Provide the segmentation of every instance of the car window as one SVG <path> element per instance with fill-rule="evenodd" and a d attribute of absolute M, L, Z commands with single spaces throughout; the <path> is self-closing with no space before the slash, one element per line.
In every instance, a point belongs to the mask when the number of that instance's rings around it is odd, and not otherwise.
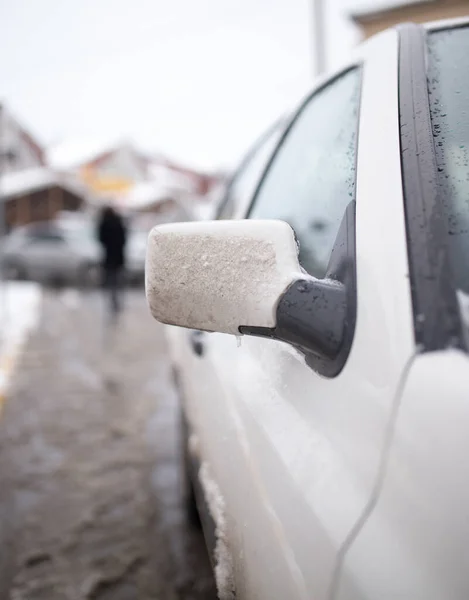
<path fill-rule="evenodd" d="M 27 233 L 27 236 L 30 243 L 39 243 L 43 242 L 52 243 L 60 243 L 65 241 L 62 233 L 55 228 L 48 226 L 43 226 L 39 226 L 31 227 Z"/>
<path fill-rule="evenodd" d="M 346 207 L 355 197 L 357 134 L 358 127 L 361 71 L 357 68 L 342 75 L 315 94 L 304 104 L 279 148 L 257 193 L 249 217 L 256 219 L 281 219 L 289 223 L 295 231 L 300 244 L 300 263 L 307 272 L 319 278 L 325 277 L 333 245 Z"/>
<path fill-rule="evenodd" d="M 283 119 L 279 121 L 262 136 L 244 159 L 229 185 L 227 192 L 219 213 L 218 219 L 228 219 L 232 218 L 237 208 L 242 205 L 248 206 L 269 160 L 283 132 L 285 122 Z"/>
<path fill-rule="evenodd" d="M 428 81 L 429 101 L 437 161 L 441 207 L 448 219 L 447 244 L 451 259 L 453 282 L 456 289 L 469 295 L 469 99 L 469 28 L 465 27 L 432 33 L 428 39 Z"/>

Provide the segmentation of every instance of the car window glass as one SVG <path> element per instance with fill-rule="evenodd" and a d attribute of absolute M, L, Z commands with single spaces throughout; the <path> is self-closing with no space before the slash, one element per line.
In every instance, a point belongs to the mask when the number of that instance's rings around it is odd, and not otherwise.
<path fill-rule="evenodd" d="M 355 180 L 357 137 L 361 75 L 359 69 L 354 69 L 339 77 L 318 92 L 304 105 L 273 160 L 255 199 L 249 217 L 257 219 L 281 219 L 289 223 L 295 231 L 300 245 L 300 262 L 305 270 L 320 279 L 325 275 L 334 242 L 345 210 L 350 201 L 355 199 Z"/>
<path fill-rule="evenodd" d="M 28 233 L 28 237 L 31 243 L 59 243 L 64 242 L 64 238 L 62 234 L 58 230 L 51 227 L 43 226 L 38 226 L 30 229 Z"/>
<path fill-rule="evenodd" d="M 238 171 L 233 178 L 227 191 L 226 197 L 219 212 L 218 219 L 228 219 L 233 218 L 234 213 L 238 206 L 242 205 L 248 205 L 258 185 L 259 181 L 272 154 L 282 134 L 283 130 L 284 121 L 282 120 L 277 123 L 265 134 L 261 138 L 242 163 Z"/>
<path fill-rule="evenodd" d="M 469 99 L 469 27 L 434 32 L 428 37 L 428 85 L 430 108 L 437 162 L 441 207 L 448 220 L 447 243 L 451 259 L 453 281 L 455 288 L 469 295 Z"/>

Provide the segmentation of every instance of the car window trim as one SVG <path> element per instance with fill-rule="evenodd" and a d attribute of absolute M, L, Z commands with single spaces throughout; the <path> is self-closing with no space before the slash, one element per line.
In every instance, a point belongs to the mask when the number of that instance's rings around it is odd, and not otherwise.
<path fill-rule="evenodd" d="M 451 268 L 446 239 L 448 224 L 446 216 L 440 208 L 437 165 L 429 102 L 426 61 L 426 33 L 423 27 L 413 24 L 406 24 L 399 27 L 399 122 L 401 165 L 410 283 L 413 309 L 415 341 L 421 352 L 441 350 L 450 347 L 465 347 L 462 325 L 456 297 L 451 281 Z"/>

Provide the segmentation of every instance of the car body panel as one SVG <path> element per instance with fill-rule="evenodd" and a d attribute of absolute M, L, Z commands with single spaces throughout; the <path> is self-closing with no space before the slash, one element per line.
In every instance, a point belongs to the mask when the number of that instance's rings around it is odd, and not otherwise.
<path fill-rule="evenodd" d="M 274 598 L 327 598 L 344 543 L 364 512 L 378 479 L 385 436 L 402 375 L 415 350 L 414 346 L 400 166 L 398 112 L 397 32 L 391 30 L 366 43 L 355 57 L 356 64 L 364 59 L 362 100 L 359 133 L 357 185 L 357 325 L 350 355 L 342 372 L 332 380 L 320 376 L 305 364 L 303 356 L 284 343 L 243 336 L 240 348 L 234 338 L 223 334 L 203 334 L 204 355 L 199 358 L 191 348 L 191 332 L 170 328 L 171 352 L 178 370 L 190 429 L 195 433 L 201 462 L 206 462 L 225 500 L 224 523 L 238 599 Z"/>
<path fill-rule="evenodd" d="M 415 600 L 459 600 L 469 597 L 469 579 L 467 575 L 467 565 L 469 530 L 469 485 L 466 474 L 469 470 L 468 435 L 469 409 L 469 357 L 458 349 L 417 355 L 410 369 L 399 405 L 383 483 L 375 506 L 345 558 L 337 599 L 360 600 L 405 598 Z"/>

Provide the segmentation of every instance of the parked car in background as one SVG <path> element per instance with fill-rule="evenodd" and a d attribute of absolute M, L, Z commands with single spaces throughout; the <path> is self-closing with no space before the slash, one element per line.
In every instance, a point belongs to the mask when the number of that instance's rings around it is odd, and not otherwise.
<path fill-rule="evenodd" d="M 30 279 L 48 283 L 52 282 L 90 284 L 96 284 L 99 280 L 100 249 L 87 227 L 50 222 L 41 222 L 17 228 L 6 238 L 2 251 L 3 269 L 9 279 Z"/>
<path fill-rule="evenodd" d="M 168 325 L 168 337 L 183 410 L 189 483 L 212 551 L 220 597 L 250 600 L 466 600 L 469 596 L 467 563 L 469 530 L 469 178 L 469 20 L 420 26 L 410 24 L 382 33 L 359 47 L 347 65 L 321 80 L 299 107 L 257 168 L 253 167 L 263 144 L 235 175 L 220 215 L 232 220 L 163 225 L 152 230 L 148 245 L 146 286 L 153 317 Z"/>
<path fill-rule="evenodd" d="M 93 286 L 99 284 L 100 276 L 101 248 L 96 239 L 92 223 L 85 219 L 59 219 L 55 221 L 41 222 L 18 228 L 7 237 L 2 247 L 2 261 L 4 272 L 9 279 L 30 279 L 43 282 L 52 282 Z M 126 281 L 143 284 L 147 234 L 129 229 L 126 253 Z"/>

